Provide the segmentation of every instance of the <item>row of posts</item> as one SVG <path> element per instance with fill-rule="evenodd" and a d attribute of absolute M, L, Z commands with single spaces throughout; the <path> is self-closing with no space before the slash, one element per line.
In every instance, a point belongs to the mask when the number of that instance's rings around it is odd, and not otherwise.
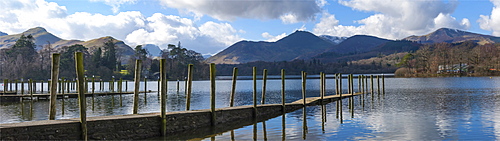
<path fill-rule="evenodd" d="M 29 93 L 37 93 L 37 89 L 43 94 L 45 89 L 50 94 L 51 84 L 52 81 L 48 80 L 48 87 L 44 88 L 44 81 L 42 80 L 38 82 L 36 80 L 28 79 L 27 81 L 21 80 L 22 81 L 17 80 L 13 80 L 9 81 L 7 78 L 3 80 L 4 87 L 3 92 L 16 94 L 20 93 L 22 95 Z M 76 90 L 77 82 L 65 79 L 66 78 L 62 78 L 57 82 L 58 87 L 57 92 L 62 94 L 64 90 L 66 93 L 70 93 L 72 90 Z M 108 91 L 113 92 L 123 92 L 123 83 L 125 83 L 125 91 L 128 91 L 128 81 L 124 81 L 120 78 L 117 82 L 114 78 L 108 82 Z M 99 91 L 105 91 L 105 81 L 99 80 L 101 81 L 95 81 L 95 78 L 86 78 L 84 84 L 86 94 L 90 89 L 95 91 L 95 83 L 99 83 Z M 89 88 L 89 84 L 90 82 L 93 88 Z M 40 89 L 36 88 L 39 83 Z M 143 80 L 146 82 L 146 79 Z M 64 88 L 62 87 L 64 84 Z"/>
<path fill-rule="evenodd" d="M 83 55 L 81 52 L 75 52 L 75 63 L 77 78 L 78 97 L 80 113 L 80 119 L 82 135 L 82 139 L 87 140 L 86 105 L 85 93 L 87 92 L 85 82 L 87 81 L 84 76 Z M 162 135 L 166 135 L 166 99 L 167 87 L 165 59 L 160 59 L 160 78 L 159 83 L 160 101 L 162 125 L 161 128 Z M 210 66 L 210 102 L 211 120 L 212 125 L 216 125 L 215 104 L 215 99 L 216 87 L 215 79 L 216 73 L 215 64 L 211 63 Z M 136 60 L 135 77 L 134 82 L 135 86 L 134 93 L 134 99 L 133 114 L 138 114 L 138 103 L 139 89 L 141 66 L 141 60 Z M 50 87 L 50 96 L 49 119 L 54 121 L 55 117 L 55 105 L 57 84 L 51 82 Z M 193 65 L 188 65 L 188 74 L 186 94 L 186 110 L 190 110 L 190 103 L 192 84 L 192 77 Z M 257 71 L 256 67 L 253 67 L 253 107 L 254 111 L 253 114 L 255 118 L 257 114 Z M 59 64 L 59 54 L 53 54 L 51 80 L 58 80 Z M 230 106 L 234 106 L 234 98 L 238 69 L 234 68 L 233 72 L 232 87 L 230 99 Z M 285 70 L 281 69 L 282 88 L 281 92 L 282 96 L 282 104 L 283 112 L 285 112 Z M 267 77 L 267 70 L 263 69 L 263 79 L 261 104 L 265 104 L 265 100 Z M 320 85 L 321 83 L 320 97 L 323 98 L 326 93 L 326 74 L 322 73 L 320 75 Z M 302 71 L 302 92 L 303 104 L 306 105 L 306 85 L 307 73 Z M 335 77 L 337 89 L 336 92 L 341 98 L 342 94 L 342 87 L 341 74 L 336 74 Z M 349 88 L 349 94 L 354 94 L 353 76 L 352 74 L 348 76 Z M 371 90 L 373 94 L 373 75 L 371 75 Z M 379 95 L 380 93 L 380 85 L 379 76 L 377 76 L 378 86 Z M 359 82 L 364 76 L 360 74 L 358 82 L 360 84 L 368 84 Z"/>

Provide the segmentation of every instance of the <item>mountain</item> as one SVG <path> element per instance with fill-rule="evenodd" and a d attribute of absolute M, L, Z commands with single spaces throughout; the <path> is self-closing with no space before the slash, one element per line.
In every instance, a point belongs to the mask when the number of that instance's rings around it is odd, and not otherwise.
<path fill-rule="evenodd" d="M 339 44 L 348 38 L 349 37 L 340 37 L 334 36 L 324 35 L 320 35 L 319 37 L 327 41 L 329 41 L 334 44 L 336 45 Z"/>
<path fill-rule="evenodd" d="M 319 37 L 309 32 L 303 31 L 296 31 L 288 36 L 281 39 L 275 42 L 265 42 L 241 41 L 234 44 L 224 50 L 209 58 L 205 61 L 212 63 L 221 64 L 236 64 L 257 61 L 266 61 L 270 62 L 277 61 L 288 61 L 292 60 L 301 55 L 305 54 L 309 54 L 324 50 L 334 45 L 332 42 L 326 41 Z"/>
<path fill-rule="evenodd" d="M 14 45 L 17 40 L 23 35 L 32 35 L 35 40 L 36 48 L 38 50 L 43 49 L 41 48 L 50 43 L 51 47 L 56 51 L 59 51 L 64 46 L 70 46 L 76 44 L 81 44 L 88 48 L 89 48 L 89 52 L 92 52 L 99 47 L 103 46 L 106 41 L 111 40 L 115 43 L 117 52 L 122 53 L 121 60 L 126 60 L 129 55 L 134 55 L 134 50 L 130 46 L 126 45 L 123 41 L 117 40 L 112 37 L 104 37 L 87 41 L 73 40 L 65 40 L 58 37 L 52 34 L 45 29 L 41 27 L 36 27 L 27 30 L 27 31 L 17 34 L 8 35 L 0 36 L 0 49 L 9 48 Z"/>
<path fill-rule="evenodd" d="M 488 35 L 484 35 L 475 33 L 468 32 L 455 29 L 444 28 L 440 28 L 440 29 L 426 35 L 419 36 L 415 36 L 415 35 L 404 38 L 403 40 L 416 41 L 414 42 L 425 43 L 438 43 L 443 42 L 454 43 L 458 43 L 471 40 L 477 42 L 475 43 L 482 44 L 500 42 L 500 37 L 496 37 Z"/>
<path fill-rule="evenodd" d="M 340 58 L 347 56 L 361 54 L 372 51 L 377 47 L 383 44 L 391 41 L 391 40 L 379 38 L 378 37 L 363 35 L 356 35 L 346 39 L 342 42 L 341 43 L 316 54 L 316 55 L 310 57 L 306 57 L 302 56 L 297 58 L 298 59 L 306 60 L 311 59 L 316 59 L 320 60 L 324 62 L 330 62 L 335 61 Z"/>
<path fill-rule="evenodd" d="M 161 55 L 161 49 L 156 45 L 150 44 L 146 44 L 142 46 L 144 47 L 142 48 L 146 49 L 151 56 L 157 56 L 157 57 Z"/>
<path fill-rule="evenodd" d="M 0 31 L 0 36 L 3 36 L 8 35 L 8 34 Z"/>

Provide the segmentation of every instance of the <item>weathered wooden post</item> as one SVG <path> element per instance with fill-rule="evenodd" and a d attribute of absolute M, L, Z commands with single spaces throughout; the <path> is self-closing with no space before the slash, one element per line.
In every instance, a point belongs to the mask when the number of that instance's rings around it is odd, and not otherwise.
<path fill-rule="evenodd" d="M 377 86 L 378 95 L 380 95 L 380 82 L 379 75 L 375 76 L 377 77 L 377 82 L 378 88 Z"/>
<path fill-rule="evenodd" d="M 45 81 L 41 80 L 41 94 L 43 94 L 44 90 L 43 91 L 44 87 L 44 82 Z"/>
<path fill-rule="evenodd" d="M 382 76 L 382 94 L 385 94 L 385 77 L 383 73 Z"/>
<path fill-rule="evenodd" d="M 342 89 L 343 91 L 342 86 L 342 75 L 343 74 L 339 73 L 339 97 L 341 98 L 343 93 Z"/>
<path fill-rule="evenodd" d="M 216 78 L 216 68 L 214 63 L 211 63 L 210 66 L 210 81 L 211 87 L 210 91 L 211 97 L 211 111 L 211 123 L 213 127 L 216 123 L 215 107 L 216 89 L 215 76 Z"/>
<path fill-rule="evenodd" d="M 236 85 L 237 77 L 238 73 L 238 69 L 239 68 L 235 67 L 233 69 L 232 83 L 232 87 L 230 95 L 230 105 L 228 106 L 233 107 L 234 105 L 234 101 Z"/>
<path fill-rule="evenodd" d="M 15 80 L 15 92 L 17 96 L 18 90 L 18 80 Z"/>
<path fill-rule="evenodd" d="M 285 104 L 286 106 L 285 102 L 286 98 L 285 100 L 285 70 L 283 69 L 281 69 L 281 80 L 282 82 L 281 87 L 282 103 L 282 108 L 283 114 L 286 113 Z"/>
<path fill-rule="evenodd" d="M 335 91 L 336 95 L 339 95 L 339 86 L 338 73 L 336 73 L 334 77 L 335 81 Z"/>
<path fill-rule="evenodd" d="M 267 78 L 267 69 L 264 69 L 263 72 L 263 82 L 262 91 L 261 104 L 265 104 L 265 96 L 266 92 Z"/>
<path fill-rule="evenodd" d="M 305 108 L 306 102 L 306 85 L 307 73 L 303 71 L 302 72 L 302 92 L 303 104 Z"/>
<path fill-rule="evenodd" d="M 8 79 L 4 79 L 3 84 L 4 82 L 4 88 L 3 93 L 6 94 L 7 92 L 7 90 L 8 86 L 7 88 L 8 84 Z"/>
<path fill-rule="evenodd" d="M 320 97 L 322 101 L 324 97 L 323 96 L 323 84 L 324 86 L 323 81 L 323 72 L 320 72 L 320 79 L 319 77 L 320 85 L 320 90 L 319 88 L 320 92 Z"/>
<path fill-rule="evenodd" d="M 21 80 L 21 95 L 24 95 L 24 81 L 22 77 Z"/>
<path fill-rule="evenodd" d="M 147 103 L 147 95 L 148 91 L 147 88 L 147 76 L 145 76 L 144 81 L 144 102 Z M 121 96 L 121 93 L 120 94 Z"/>
<path fill-rule="evenodd" d="M 52 83 L 52 84 L 50 87 L 50 97 L 49 116 L 49 120 L 53 120 L 56 119 L 56 105 L 57 95 L 56 93 L 57 85 L 56 83 Z M 60 55 L 61 54 L 56 53 L 52 54 L 52 67 L 51 71 L 50 80 L 57 80 L 59 77 L 59 65 Z"/>
<path fill-rule="evenodd" d="M 166 68 L 166 64 L 165 66 L 166 59 L 160 59 L 160 74 L 161 90 L 160 101 L 162 125 L 161 126 L 161 132 L 163 136 L 166 136 L 166 126 L 167 122 L 166 115 L 166 95 L 167 91 Z"/>
<path fill-rule="evenodd" d="M 373 81 L 374 83 L 373 79 L 373 75 L 370 75 L 371 85 L 371 93 L 373 96 L 374 90 L 374 86 Z"/>
<path fill-rule="evenodd" d="M 253 79 L 253 103 L 254 119 L 256 119 L 257 111 L 257 82 L 256 78 L 257 80 L 256 74 L 257 76 L 257 71 L 256 67 L 253 67 L 253 71 L 252 69 L 253 73 L 252 77 Z"/>
<path fill-rule="evenodd" d="M 361 75 L 359 75 L 357 76 L 358 80 L 358 91 L 361 92 L 362 92 L 361 87 L 362 83 L 361 85 Z"/>
<path fill-rule="evenodd" d="M 30 100 L 33 101 L 33 96 L 32 85 L 31 87 L 32 83 L 32 79 L 29 79 L 28 84 L 28 90 L 30 94 Z"/>
<path fill-rule="evenodd" d="M 189 111 L 190 109 L 190 102 L 191 98 L 192 86 L 193 68 L 193 64 L 189 64 L 188 67 L 188 75 L 187 82 L 188 80 L 187 86 L 188 84 L 187 88 L 186 99 L 186 111 Z"/>
<path fill-rule="evenodd" d="M 142 61 L 140 60 L 136 60 L 135 69 L 135 76 L 134 85 L 135 83 L 134 88 L 134 101 L 133 114 L 137 114 L 138 112 L 138 106 L 139 94 L 140 80 L 141 76 L 140 78 L 141 67 Z"/>
<path fill-rule="evenodd" d="M 87 130 L 86 111 L 86 103 L 84 85 L 85 80 L 84 75 L 83 53 L 79 52 L 75 52 L 75 63 L 78 85 L 78 94 L 80 113 L 80 119 L 82 136 L 82 140 L 88 140 L 87 135 Z M 58 79 L 53 79 L 52 78 L 53 82 L 57 82 L 53 80 L 57 80 Z M 56 85 L 55 83 L 51 85 Z M 53 91 L 55 92 L 55 88 Z"/>

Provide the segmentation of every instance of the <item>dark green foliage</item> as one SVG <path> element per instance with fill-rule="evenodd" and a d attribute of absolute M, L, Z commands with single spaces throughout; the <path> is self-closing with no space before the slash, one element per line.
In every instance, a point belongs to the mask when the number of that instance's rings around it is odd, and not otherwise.
<path fill-rule="evenodd" d="M 87 57 L 88 57 L 88 55 L 87 48 L 82 45 L 78 44 L 77 44 L 67 47 L 63 47 L 65 51 L 61 52 L 60 61 L 60 68 L 64 68 L 62 69 L 60 69 L 60 77 L 71 78 L 76 78 L 75 64 L 74 55 L 75 52 L 83 52 L 84 56 Z"/>

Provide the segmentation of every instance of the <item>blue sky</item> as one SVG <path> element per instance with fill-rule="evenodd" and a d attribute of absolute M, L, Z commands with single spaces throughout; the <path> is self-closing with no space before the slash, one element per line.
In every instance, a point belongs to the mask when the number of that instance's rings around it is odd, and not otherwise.
<path fill-rule="evenodd" d="M 40 26 L 45 28 L 50 32 L 64 39 L 88 40 L 106 36 L 112 36 L 132 46 L 143 44 L 154 44 L 164 48 L 169 44 L 176 44 L 180 41 L 184 47 L 194 50 L 203 54 L 213 54 L 241 40 L 266 41 L 275 41 L 298 30 L 303 30 L 311 32 L 317 35 L 350 36 L 361 34 L 370 35 L 391 39 L 399 39 L 412 35 L 422 35 L 443 27 L 459 29 L 489 35 L 500 36 L 500 22 L 500 0 L 448 0 L 444 1 L 424 0 L 1 0 L 0 5 L 0 12 L 5 14 L 0 15 L 0 31 L 10 34 L 16 34 L 31 28 Z"/>

